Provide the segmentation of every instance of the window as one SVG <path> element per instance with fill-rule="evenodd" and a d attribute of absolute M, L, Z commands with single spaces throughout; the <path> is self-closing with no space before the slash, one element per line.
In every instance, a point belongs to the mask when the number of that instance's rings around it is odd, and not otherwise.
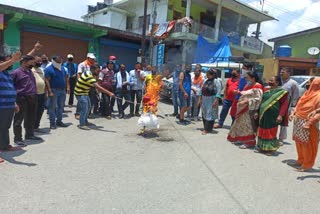
<path fill-rule="evenodd" d="M 181 0 L 181 7 L 186 8 L 187 2 L 187 0 Z"/>
<path fill-rule="evenodd" d="M 182 17 L 182 13 L 174 10 L 173 13 L 173 19 L 175 20 L 183 18 Z"/>
<path fill-rule="evenodd" d="M 144 16 L 140 16 L 139 19 L 139 28 L 143 28 L 143 24 Z M 146 22 L 146 27 L 148 30 L 148 26 L 150 25 L 150 15 L 151 14 L 147 15 Z"/>
<path fill-rule="evenodd" d="M 205 13 L 203 12 L 201 13 L 200 14 L 200 23 L 214 28 L 215 26 L 215 21 L 216 17 L 209 13 Z"/>

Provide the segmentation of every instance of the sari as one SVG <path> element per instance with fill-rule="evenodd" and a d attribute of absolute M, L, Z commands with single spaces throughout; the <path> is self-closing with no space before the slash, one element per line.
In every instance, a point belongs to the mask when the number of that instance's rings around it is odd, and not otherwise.
<path fill-rule="evenodd" d="M 257 83 L 253 86 L 248 86 L 241 92 L 241 96 L 237 104 L 237 109 L 236 118 L 229 132 L 227 139 L 231 142 L 240 142 L 250 147 L 255 146 L 256 142 L 255 138 L 256 138 L 257 125 L 255 120 L 253 117 L 255 112 L 259 109 L 263 93 L 263 88 L 261 84 Z M 241 105 L 242 101 L 249 101 L 245 104 L 242 104 Z"/>
<path fill-rule="evenodd" d="M 278 125 L 282 125 L 277 122 L 277 118 L 280 114 L 283 118 L 282 123 L 283 125 L 286 120 L 287 116 L 288 102 L 288 92 L 281 88 L 275 88 L 277 89 L 272 89 L 265 92 L 262 97 L 262 102 L 260 107 L 259 116 L 258 140 L 257 145 L 259 151 L 263 151 L 268 152 L 276 151 L 280 146 L 278 139 L 277 140 Z"/>
<path fill-rule="evenodd" d="M 315 78 L 312 82 L 309 89 L 305 93 L 300 99 L 297 104 L 295 109 L 294 116 L 295 116 L 293 125 L 294 127 L 293 135 L 293 139 L 295 142 L 298 155 L 297 163 L 301 165 L 304 170 L 308 170 L 312 168 L 314 164 L 317 155 L 319 139 L 319 129 L 318 125 L 319 119 L 319 115 L 316 117 L 308 119 L 308 115 L 315 110 L 320 108 L 320 78 Z M 310 124 L 309 128 L 305 128 L 304 126 L 307 122 Z"/>

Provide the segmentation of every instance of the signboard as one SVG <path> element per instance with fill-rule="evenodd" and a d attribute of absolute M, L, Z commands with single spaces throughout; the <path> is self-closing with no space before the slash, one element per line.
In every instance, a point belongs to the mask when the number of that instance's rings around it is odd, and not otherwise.
<path fill-rule="evenodd" d="M 164 62 L 165 46 L 164 44 L 158 44 L 156 47 L 156 54 L 154 58 L 156 59 L 156 66 L 158 67 L 158 71 L 161 71 L 162 70 L 162 66 Z"/>
<path fill-rule="evenodd" d="M 0 14 L 0 30 L 4 30 L 4 14 Z"/>
<path fill-rule="evenodd" d="M 156 37 L 160 37 L 165 33 L 167 32 L 167 27 L 168 29 L 169 22 L 165 22 L 167 23 L 163 23 L 159 24 L 158 28 L 155 34 Z"/>

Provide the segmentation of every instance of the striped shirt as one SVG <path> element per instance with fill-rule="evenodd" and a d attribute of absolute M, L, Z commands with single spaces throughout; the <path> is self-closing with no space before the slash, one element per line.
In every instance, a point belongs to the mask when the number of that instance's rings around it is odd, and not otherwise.
<path fill-rule="evenodd" d="M 75 91 L 76 92 L 74 92 L 76 96 L 87 95 L 89 95 L 90 88 L 97 82 L 95 78 L 93 76 L 91 72 L 87 72 L 82 73 L 79 78 L 76 84 Z"/>
<path fill-rule="evenodd" d="M 8 109 L 15 108 L 16 97 L 17 95 L 14 85 L 13 80 L 7 71 L 0 71 L 0 109 Z"/>

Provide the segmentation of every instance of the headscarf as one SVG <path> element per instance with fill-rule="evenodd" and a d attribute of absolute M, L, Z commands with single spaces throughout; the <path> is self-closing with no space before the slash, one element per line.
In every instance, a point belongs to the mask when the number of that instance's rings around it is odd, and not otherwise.
<path fill-rule="evenodd" d="M 310 86 L 310 87 L 299 100 L 296 106 L 296 115 L 301 118 L 303 119 L 307 119 L 309 114 L 316 109 L 320 102 L 320 78 L 315 78 L 312 82 Z"/>

